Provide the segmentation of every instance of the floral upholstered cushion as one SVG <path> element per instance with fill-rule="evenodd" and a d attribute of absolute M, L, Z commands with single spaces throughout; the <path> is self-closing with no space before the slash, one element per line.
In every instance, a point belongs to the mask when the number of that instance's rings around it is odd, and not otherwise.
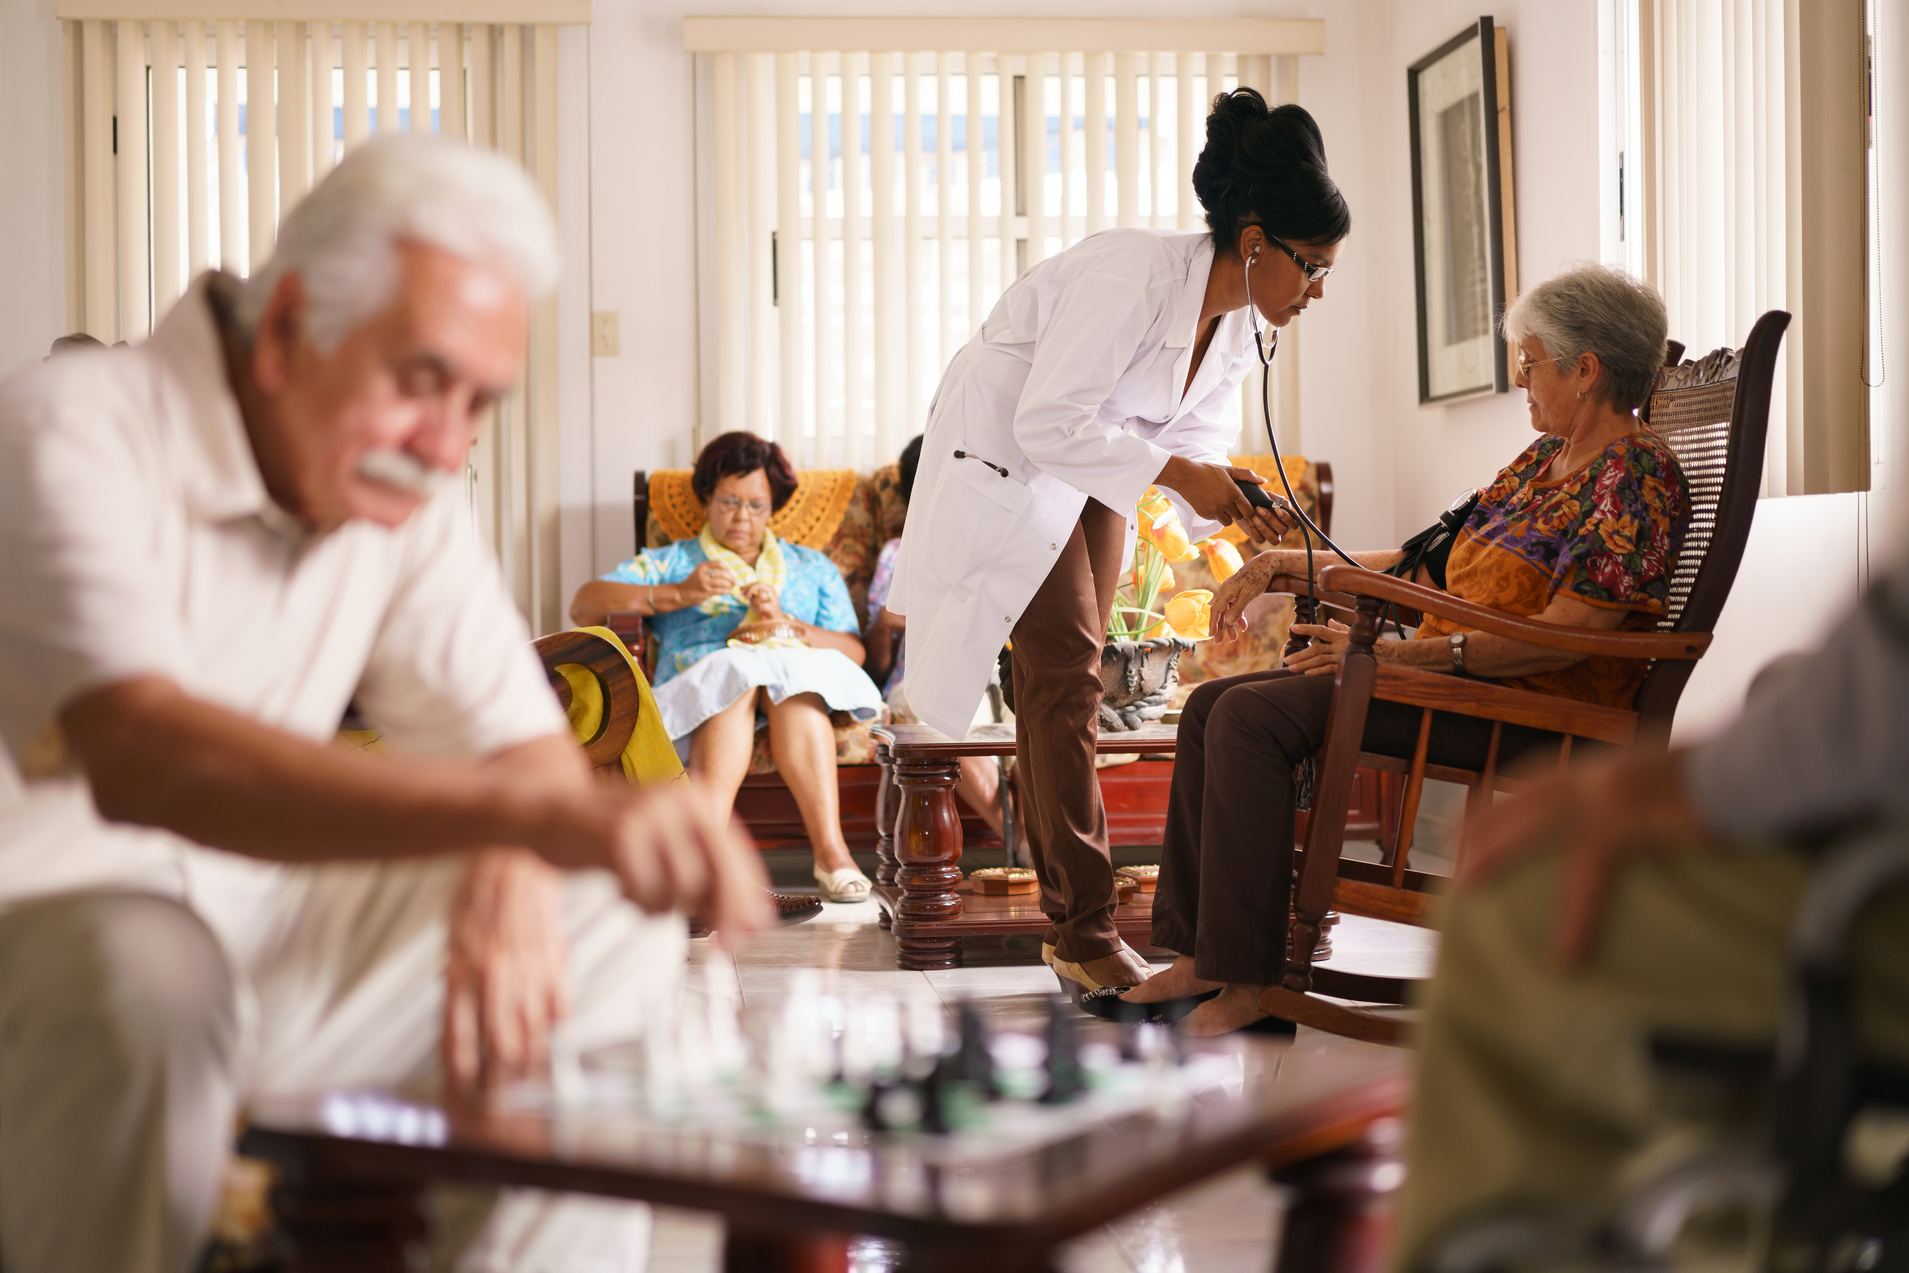
<path fill-rule="evenodd" d="M 871 476 L 878 514 L 877 519 L 876 552 L 901 535 L 907 512 L 907 503 L 901 494 L 899 464 L 895 463 L 878 468 Z"/>

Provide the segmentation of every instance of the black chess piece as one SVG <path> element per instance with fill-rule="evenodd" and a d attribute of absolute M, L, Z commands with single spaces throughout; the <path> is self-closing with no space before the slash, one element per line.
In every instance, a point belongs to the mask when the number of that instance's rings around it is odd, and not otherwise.
<path fill-rule="evenodd" d="M 1072 1100 L 1085 1089 L 1080 1062 L 1076 1015 L 1066 999 L 1056 997 L 1050 1000 L 1046 1034 L 1048 1048 L 1046 1062 L 1047 1084 L 1040 1101 L 1047 1104 L 1059 1104 Z"/>
<path fill-rule="evenodd" d="M 972 1004 L 963 1002 L 957 1013 L 958 1045 L 951 1058 L 954 1064 L 947 1078 L 969 1083 L 986 1099 L 991 1100 L 998 1096 L 988 1028 Z"/>

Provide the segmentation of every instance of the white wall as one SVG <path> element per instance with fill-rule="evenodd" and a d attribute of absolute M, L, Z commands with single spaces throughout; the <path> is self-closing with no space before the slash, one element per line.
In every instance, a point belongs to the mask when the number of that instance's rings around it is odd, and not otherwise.
<path fill-rule="evenodd" d="M 8 0 L 0 6 L 0 376 L 29 360 L 44 356 L 52 339 L 66 332 L 64 276 L 64 172 L 61 160 L 61 70 L 58 22 L 53 17 L 53 0 Z"/>

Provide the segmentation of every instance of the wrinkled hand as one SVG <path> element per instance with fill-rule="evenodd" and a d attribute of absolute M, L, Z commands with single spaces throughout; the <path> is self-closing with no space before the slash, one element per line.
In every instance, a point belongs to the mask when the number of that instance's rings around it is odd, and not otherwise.
<path fill-rule="evenodd" d="M 524 850 L 498 849 L 472 855 L 453 899 L 449 921 L 441 1050 L 447 1080 L 459 1086 L 482 1086 L 523 1077 L 546 1063 L 550 1031 L 566 1015 L 565 968 L 566 962 L 561 881 L 558 871 Z"/>
<path fill-rule="evenodd" d="M 1247 605 L 1265 592 L 1273 575 L 1277 572 L 1277 562 L 1272 552 L 1256 555 L 1217 588 L 1209 609 L 1209 637 L 1221 645 L 1228 645 L 1244 637 L 1248 627 L 1245 615 Z"/>
<path fill-rule="evenodd" d="M 1582 965 L 1596 943 L 1611 885 L 1619 869 L 1631 858 L 1715 850 L 1716 838 L 1690 800 L 1685 782 L 1685 753 L 1640 748 L 1614 759 L 1594 761 L 1535 783 L 1510 800 L 1487 807 L 1468 829 L 1466 857 L 1459 873 L 1460 889 L 1488 880 L 1535 850 L 1561 842 L 1565 860 L 1554 932 L 1553 955 L 1567 970 Z"/>
<path fill-rule="evenodd" d="M 604 784 L 573 795 L 558 817 L 559 828 L 539 850 L 555 864 L 571 869 L 606 868 L 617 875 L 626 896 L 644 911 L 655 913 L 673 910 L 700 915 L 724 936 L 764 928 L 774 917 L 767 895 L 768 881 L 752 839 L 693 780 L 681 779 L 664 785 L 637 790 Z"/>
<path fill-rule="evenodd" d="M 733 574 L 723 566 L 713 561 L 705 561 L 697 566 L 678 586 L 685 605 L 691 606 L 699 604 L 713 596 L 725 595 L 735 590 L 738 582 Z"/>
<path fill-rule="evenodd" d="M 1284 665 L 1287 669 L 1309 675 L 1335 675 L 1349 644 L 1349 626 L 1334 620 L 1329 620 L 1326 625 L 1294 623 L 1290 630 L 1310 638 L 1307 647 L 1286 657 Z M 1374 652 L 1377 658 L 1380 647 L 1375 645 Z"/>

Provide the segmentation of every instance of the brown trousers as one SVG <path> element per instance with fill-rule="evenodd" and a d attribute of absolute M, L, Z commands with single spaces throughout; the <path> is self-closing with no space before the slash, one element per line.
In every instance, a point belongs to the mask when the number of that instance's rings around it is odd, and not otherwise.
<path fill-rule="evenodd" d="M 1158 885 L 1152 912 L 1152 944 L 1194 957 L 1196 975 L 1205 980 L 1260 985 L 1276 984 L 1283 972 L 1293 867 L 1295 816 L 1294 766 L 1323 745 L 1335 678 L 1275 670 L 1210 681 L 1193 691 L 1181 716 Z M 1432 763 L 1476 769 L 1482 767 L 1489 743 L 1491 723 L 1473 717 L 1436 712 L 1427 754 Z M 1422 710 L 1407 705 L 1375 700 L 1370 706 L 1362 742 L 1364 751 L 1410 757 L 1415 747 Z M 1558 738 L 1555 734 L 1508 725 L 1501 738 L 1501 762 Z"/>
<path fill-rule="evenodd" d="M 1079 962 L 1110 954 L 1121 946 L 1113 920 L 1115 890 L 1105 814 L 1095 768 L 1096 713 L 1101 699 L 1100 657 L 1119 579 L 1125 535 L 1125 517 L 1090 498 L 1047 577 L 1012 631 L 1012 661 L 1015 697 L 1017 780 L 1021 815 L 1050 928 L 1046 939 L 1064 959 Z"/>

